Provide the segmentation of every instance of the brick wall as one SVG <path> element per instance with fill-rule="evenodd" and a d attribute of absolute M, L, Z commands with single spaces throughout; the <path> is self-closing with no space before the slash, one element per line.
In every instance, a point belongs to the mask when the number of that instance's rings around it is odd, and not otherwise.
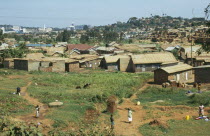
<path fill-rule="evenodd" d="M 208 83 L 210 83 L 210 68 L 197 68 L 193 71 L 195 71 L 195 82 Z"/>
<path fill-rule="evenodd" d="M 158 69 L 154 71 L 154 82 L 157 84 L 161 84 L 168 81 L 168 75 L 170 75 L 161 69 Z"/>
<path fill-rule="evenodd" d="M 79 62 L 73 62 L 71 63 L 67 63 L 65 64 L 66 68 L 65 71 L 70 72 L 75 72 L 79 71 L 80 67 L 79 69 Z"/>

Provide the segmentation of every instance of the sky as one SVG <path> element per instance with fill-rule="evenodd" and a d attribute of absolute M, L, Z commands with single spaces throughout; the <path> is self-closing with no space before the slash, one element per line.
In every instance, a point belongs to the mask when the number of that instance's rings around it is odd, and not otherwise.
<path fill-rule="evenodd" d="M 191 18 L 194 17 L 204 17 L 204 9 L 210 2 L 209 0 L 0 0 L 0 24 L 8 24 L 21 26 L 34 27 L 40 27 L 46 25 L 46 27 L 55 27 L 64 28 L 71 25 L 73 23 L 76 25 L 83 25 L 85 24 L 93 26 L 106 25 L 115 23 L 118 21 L 125 22 L 131 17 L 135 17 L 139 18 L 144 17 L 150 17 L 151 14 L 155 15 L 159 15 L 166 14 L 170 16 L 177 17 Z"/>

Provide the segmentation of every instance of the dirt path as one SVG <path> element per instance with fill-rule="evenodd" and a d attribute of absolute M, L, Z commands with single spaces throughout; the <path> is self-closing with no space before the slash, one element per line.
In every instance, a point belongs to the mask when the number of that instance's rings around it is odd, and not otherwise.
<path fill-rule="evenodd" d="M 116 122 L 115 129 L 115 134 L 117 135 L 134 136 L 141 136 L 138 129 L 142 121 L 145 114 L 146 114 L 144 110 L 142 110 L 142 106 L 138 106 L 131 101 L 137 98 L 136 94 L 135 94 L 128 99 L 124 99 L 124 102 L 120 105 L 118 107 L 118 112 L 120 116 L 119 118 L 114 121 Z M 133 112 L 133 120 L 131 124 L 128 123 L 128 113 L 127 108 L 131 108 Z M 147 82 L 139 91 L 143 91 L 145 89 L 150 86 Z"/>
<path fill-rule="evenodd" d="M 23 121 L 29 124 L 31 123 L 38 124 L 36 123 L 40 122 L 43 124 L 39 127 L 42 127 L 42 130 L 44 134 L 47 134 L 48 130 L 49 132 L 50 127 L 53 123 L 53 121 L 49 119 L 45 118 L 45 116 L 49 111 L 49 110 L 48 106 L 38 101 L 39 100 L 32 97 L 28 94 L 27 89 L 31 84 L 33 82 L 29 82 L 25 87 L 21 87 L 21 96 L 25 99 L 31 104 L 35 106 L 38 105 L 41 107 L 40 110 L 40 116 L 39 118 L 35 118 L 35 107 L 34 110 L 33 109 L 32 113 L 25 115 L 15 117 L 15 120 L 18 121 Z"/>

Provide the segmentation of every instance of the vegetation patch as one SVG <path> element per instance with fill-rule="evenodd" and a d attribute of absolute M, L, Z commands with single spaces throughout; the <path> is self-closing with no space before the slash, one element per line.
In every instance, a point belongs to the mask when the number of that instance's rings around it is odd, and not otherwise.
<path fill-rule="evenodd" d="M 152 102 L 156 102 L 156 104 L 161 105 L 167 106 L 184 105 L 189 105 L 190 103 L 190 99 L 192 99 L 192 98 L 186 95 L 187 90 L 176 88 L 164 88 L 152 87 L 148 87 L 147 89 L 142 92 L 138 93 L 138 98 L 142 104 L 144 104 Z M 192 90 L 193 93 L 195 93 L 195 90 Z M 204 93 L 200 95 L 205 95 L 205 93 Z M 161 102 L 157 102 L 160 101 L 161 99 Z"/>
<path fill-rule="evenodd" d="M 209 135 L 209 131 L 208 128 L 210 127 L 210 123 L 203 120 L 187 120 L 189 121 L 183 120 L 171 120 L 167 121 L 167 123 L 168 128 L 163 125 L 159 124 L 153 125 L 149 124 L 145 124 L 140 127 L 139 130 L 140 131 L 142 135 L 149 136 L 155 136 L 159 135 L 164 136 L 171 136 L 176 135 L 183 136 L 188 135 L 192 136 L 205 135 Z"/>
<path fill-rule="evenodd" d="M 152 77 L 152 74 L 148 73 L 135 74 L 133 73 L 123 73 L 119 72 L 113 73 L 99 71 L 95 72 L 96 71 L 90 71 L 90 73 L 67 73 L 61 74 L 55 73 L 33 72 L 29 72 L 34 76 L 32 82 L 31 86 L 27 89 L 31 96 L 36 98 L 40 101 L 47 104 L 56 100 L 60 101 L 64 103 L 64 105 L 58 108 L 54 108 L 52 112 L 46 116 L 52 119 L 56 122 L 52 125 L 57 128 L 60 127 L 65 127 L 69 122 L 78 123 L 82 123 L 83 121 L 87 122 L 89 121 L 85 119 L 90 119 L 94 123 L 94 119 L 87 118 L 87 110 L 88 111 L 95 110 L 95 103 L 105 103 L 108 97 L 112 95 L 118 96 L 119 100 L 126 97 L 127 99 L 142 86 L 146 80 Z M 91 84 L 87 88 L 83 88 L 85 84 Z M 81 89 L 76 89 L 77 85 L 81 87 Z M 94 117 L 97 119 L 97 116 Z"/>

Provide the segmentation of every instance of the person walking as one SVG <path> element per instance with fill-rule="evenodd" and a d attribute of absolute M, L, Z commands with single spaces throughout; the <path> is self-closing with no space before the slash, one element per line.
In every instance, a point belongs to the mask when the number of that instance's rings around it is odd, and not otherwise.
<path fill-rule="evenodd" d="M 16 91 L 17 89 L 16 94 L 20 96 L 20 93 L 21 89 L 22 88 L 18 87 L 17 87 Z"/>
<path fill-rule="evenodd" d="M 111 129 L 114 129 L 114 119 L 112 114 L 111 113 L 110 119 L 111 125 Z"/>
<path fill-rule="evenodd" d="M 38 118 L 39 116 L 39 114 L 40 108 L 38 104 L 35 108 L 36 109 L 36 113 L 35 117 Z"/>
<path fill-rule="evenodd" d="M 128 109 L 128 122 L 131 123 L 132 121 L 132 111 L 129 107 Z"/>
<path fill-rule="evenodd" d="M 202 117 L 205 115 L 204 114 L 204 105 L 200 105 L 199 108 L 199 117 L 203 116 Z"/>

